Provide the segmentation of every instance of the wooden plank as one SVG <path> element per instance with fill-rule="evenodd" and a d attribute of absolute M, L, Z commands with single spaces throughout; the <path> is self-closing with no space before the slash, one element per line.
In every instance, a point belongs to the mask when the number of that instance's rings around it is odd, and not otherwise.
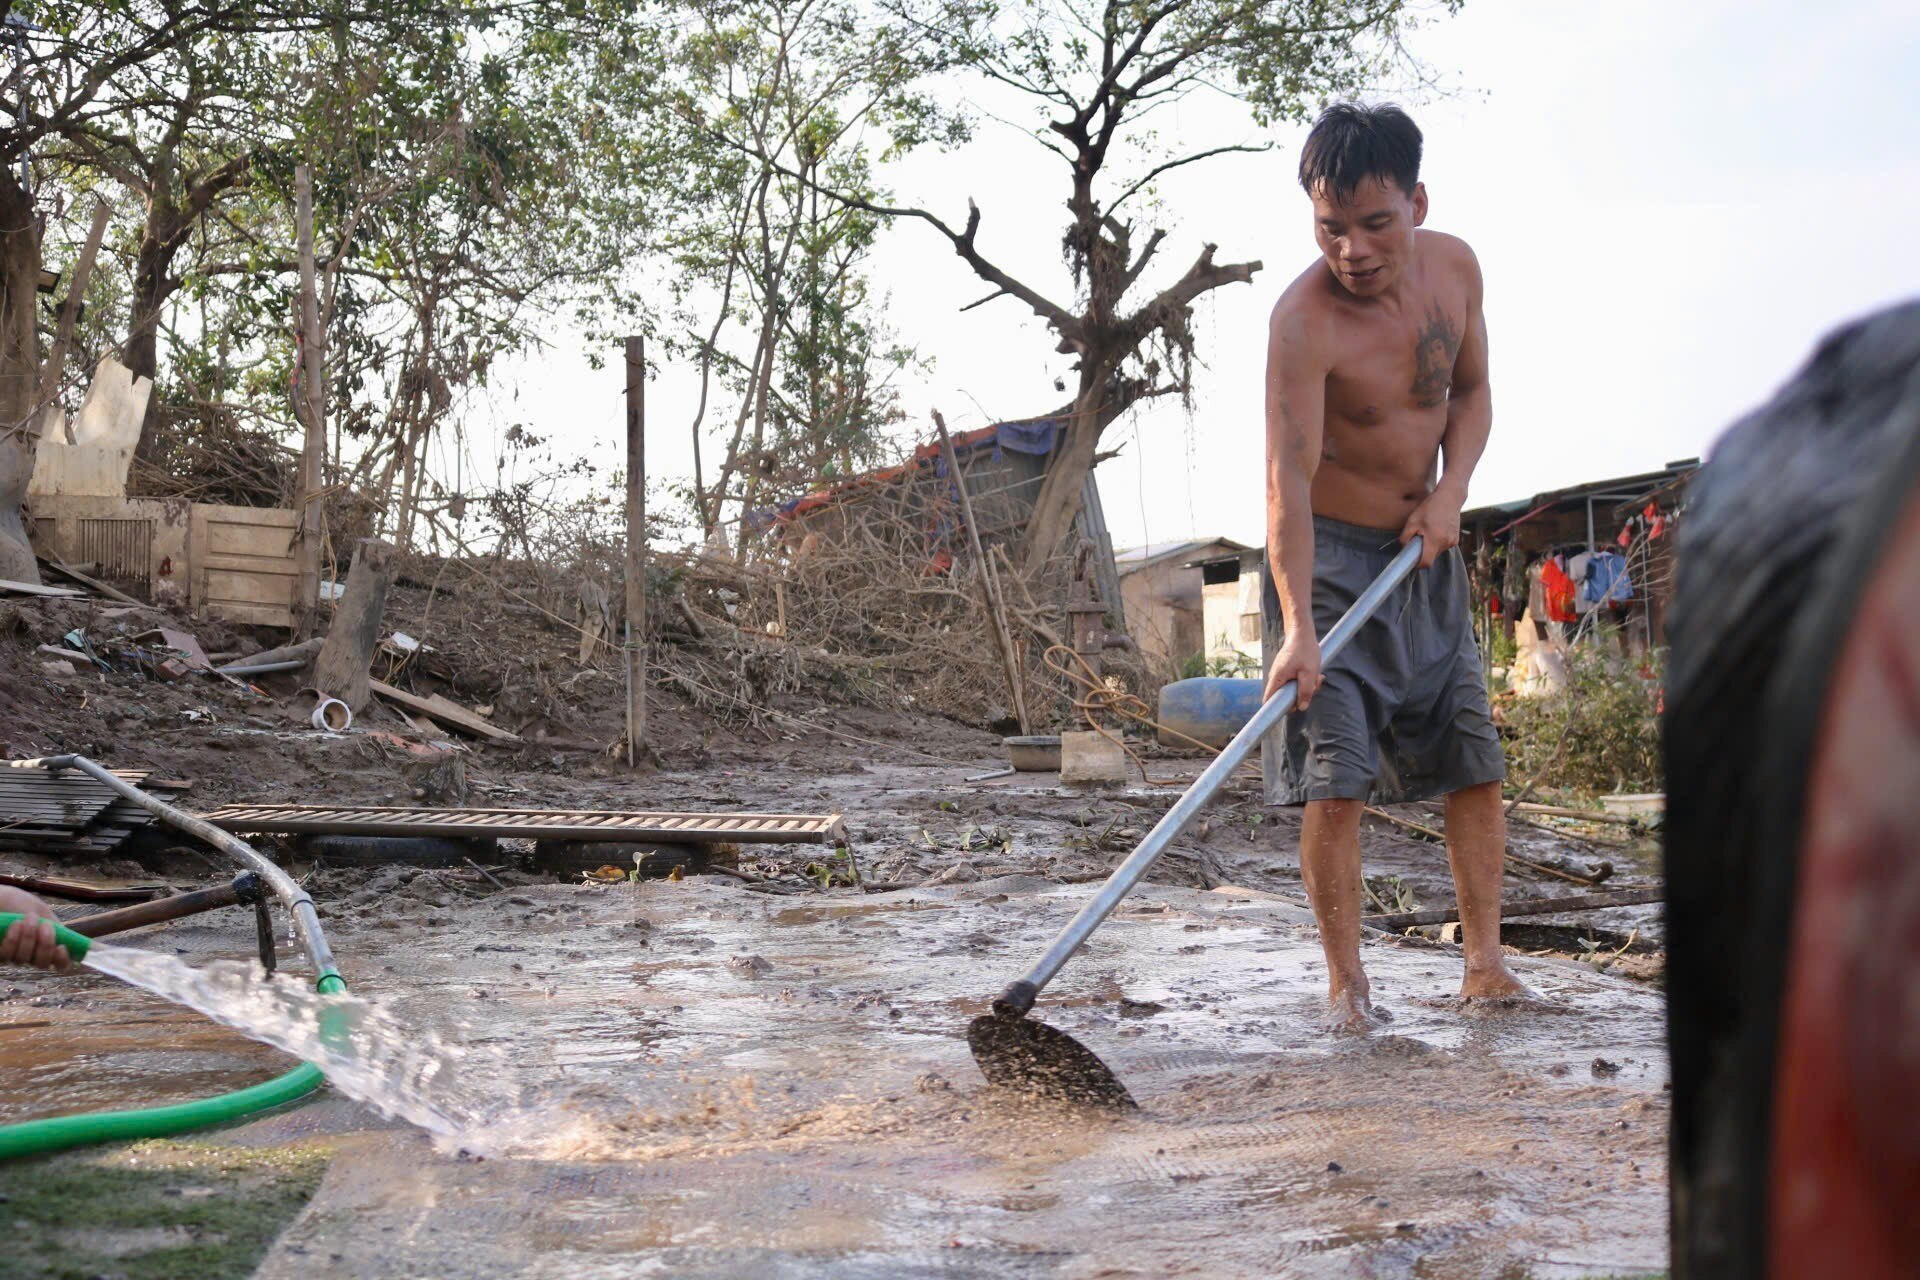
<path fill-rule="evenodd" d="M 290 555 L 292 533 L 284 518 L 292 516 L 291 512 L 273 511 L 280 520 L 240 520 L 216 513 L 209 516 L 205 553 L 218 557 L 242 557 L 276 563 L 287 563 L 289 572 L 294 572 Z"/>
<path fill-rule="evenodd" d="M 18 594 L 54 598 L 83 598 L 87 593 L 76 589 L 45 586 L 4 579 L 0 579 L 0 593 Z"/>
<path fill-rule="evenodd" d="M 292 834 L 352 833 L 374 835 L 427 835 L 457 833 L 461 835 L 584 840 L 759 841 L 773 843 L 838 843 L 846 838 L 841 815 L 779 815 L 783 821 L 741 825 L 736 814 L 629 813 L 613 811 L 469 810 L 395 806 L 358 809 L 294 805 L 225 806 L 202 817 L 227 830 Z M 781 829 L 793 823 L 805 824 L 803 829 Z"/>
<path fill-rule="evenodd" d="M 1623 906 L 1663 903 L 1666 895 L 1663 887 L 1655 886 L 1581 895 L 1502 902 L 1500 914 L 1502 919 L 1530 916 L 1606 909 Z M 1445 923 L 1459 919 L 1458 907 L 1444 907 L 1399 913 L 1362 916 L 1362 924 L 1389 930 L 1422 925 Z"/>
<path fill-rule="evenodd" d="M 626 473 L 625 614 L 626 737 L 625 752 L 627 766 L 632 769 L 645 749 L 646 625 L 645 559 L 644 343 L 640 336 L 629 336 L 625 344 L 627 468 Z"/>
<path fill-rule="evenodd" d="M 209 604 L 250 606 L 285 605 L 291 598 L 289 587 L 294 581 L 293 575 L 269 571 L 239 570 L 211 563 L 205 570 L 205 598 Z"/>
<path fill-rule="evenodd" d="M 1518 813 L 1567 818 L 1602 824 L 1633 825 L 1642 824 L 1645 815 L 1634 816 L 1630 814 L 1526 802 L 1512 806 Z"/>
<path fill-rule="evenodd" d="M 141 608 L 150 607 L 145 603 L 58 560 L 43 561 L 56 572 L 115 600 Z"/>
<path fill-rule="evenodd" d="M 21 874 L 0 874 L 0 883 L 35 893 L 78 901 L 101 902 L 144 902 L 166 894 L 170 891 L 166 885 L 127 885 L 62 877 Z"/>
<path fill-rule="evenodd" d="M 299 163 L 295 173 L 297 255 L 299 268 L 299 381 L 297 399 L 305 429 L 296 505 L 300 515 L 300 535 L 297 545 L 297 580 L 291 610 L 294 626 L 304 639 L 317 619 L 321 555 L 324 541 L 325 385 L 324 337 L 317 299 L 311 174 L 308 164 Z"/>
<path fill-rule="evenodd" d="M 495 725 L 474 713 L 437 694 L 425 699 L 377 680 L 369 680 L 369 686 L 373 692 L 407 709 L 422 713 L 442 722 L 497 741 L 514 742 L 522 741 L 518 736 Z"/>
<path fill-rule="evenodd" d="M 360 806 L 352 807 L 289 803 L 223 805 L 215 811 L 225 816 L 240 813 L 267 815 L 289 813 L 343 815 L 430 815 L 482 814 L 506 818 L 523 817 L 544 819 L 561 818 L 643 820 L 649 823 L 672 821 L 702 823 L 750 818 L 772 823 L 795 818 L 818 827 L 838 822 L 844 816 L 836 813 L 812 815 L 678 812 L 674 811 L 558 810 L 528 808 L 438 808 L 423 806 Z"/>

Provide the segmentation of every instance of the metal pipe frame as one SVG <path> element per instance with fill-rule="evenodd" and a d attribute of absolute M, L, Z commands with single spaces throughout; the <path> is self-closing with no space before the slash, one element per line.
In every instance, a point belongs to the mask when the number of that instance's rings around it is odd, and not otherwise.
<path fill-rule="evenodd" d="M 287 907 L 316 973 L 316 980 L 339 976 L 332 952 L 320 924 L 313 900 L 283 869 L 239 839 L 206 822 L 171 805 L 121 779 L 97 763 L 77 755 L 47 756 L 41 763 L 50 770 L 72 768 L 90 776 L 151 813 L 164 822 L 224 852 L 257 874 Z"/>
<path fill-rule="evenodd" d="M 261 901 L 264 896 L 264 884 L 256 872 L 248 870 L 239 873 L 231 884 L 209 889 L 170 895 L 130 906 L 101 912 L 65 922 L 67 927 L 86 937 L 96 938 L 230 906 Z"/>
<path fill-rule="evenodd" d="M 297 670 L 310 665 L 310 661 L 303 659 L 293 659 L 253 665 L 242 663 L 214 669 L 217 674 L 237 676 L 264 674 Z"/>

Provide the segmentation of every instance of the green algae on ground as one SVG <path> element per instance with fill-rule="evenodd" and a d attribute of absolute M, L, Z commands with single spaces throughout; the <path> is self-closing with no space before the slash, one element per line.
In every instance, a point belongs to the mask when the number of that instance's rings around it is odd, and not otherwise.
<path fill-rule="evenodd" d="M 312 1147 L 252 1149 L 160 1140 L 120 1147 L 82 1150 L 0 1165 L 0 1223 L 5 1224 L 8 1244 L 0 1254 L 0 1279 L 76 1280 L 105 1275 L 135 1280 L 168 1280 L 187 1276 L 208 1280 L 249 1276 L 281 1231 L 313 1196 L 331 1156 L 329 1151 Z"/>

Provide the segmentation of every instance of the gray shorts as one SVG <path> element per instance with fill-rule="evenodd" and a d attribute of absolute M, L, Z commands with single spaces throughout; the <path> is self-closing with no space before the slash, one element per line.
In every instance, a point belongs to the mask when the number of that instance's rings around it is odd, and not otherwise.
<path fill-rule="evenodd" d="M 1265 744 L 1267 802 L 1294 805 L 1325 799 L 1362 799 L 1381 804 L 1426 799 L 1505 778 L 1503 751 L 1491 718 L 1478 647 L 1471 625 L 1469 589 L 1464 564 L 1457 549 L 1446 552 L 1426 571 L 1417 570 L 1385 600 L 1336 661 L 1324 666 L 1324 682 L 1306 710 L 1287 715 Z M 1316 516 L 1312 608 L 1317 632 L 1323 636 L 1399 551 L 1398 531 L 1360 527 Z M 1262 564 L 1264 664 L 1272 659 L 1282 636 L 1279 605 L 1269 566 Z"/>

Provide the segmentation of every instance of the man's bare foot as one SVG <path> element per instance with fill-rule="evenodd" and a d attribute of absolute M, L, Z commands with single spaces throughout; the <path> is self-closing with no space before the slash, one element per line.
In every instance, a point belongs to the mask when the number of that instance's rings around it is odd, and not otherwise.
<path fill-rule="evenodd" d="M 1351 988 L 1344 988 L 1329 996 L 1329 1031 L 1337 1035 L 1363 1035 L 1393 1019 L 1387 1011 L 1373 1007 L 1366 992 Z"/>
<path fill-rule="evenodd" d="M 1463 999 L 1471 1000 L 1540 1002 L 1541 997 L 1512 975 L 1503 963 L 1483 968 L 1468 968 L 1459 993 Z"/>

